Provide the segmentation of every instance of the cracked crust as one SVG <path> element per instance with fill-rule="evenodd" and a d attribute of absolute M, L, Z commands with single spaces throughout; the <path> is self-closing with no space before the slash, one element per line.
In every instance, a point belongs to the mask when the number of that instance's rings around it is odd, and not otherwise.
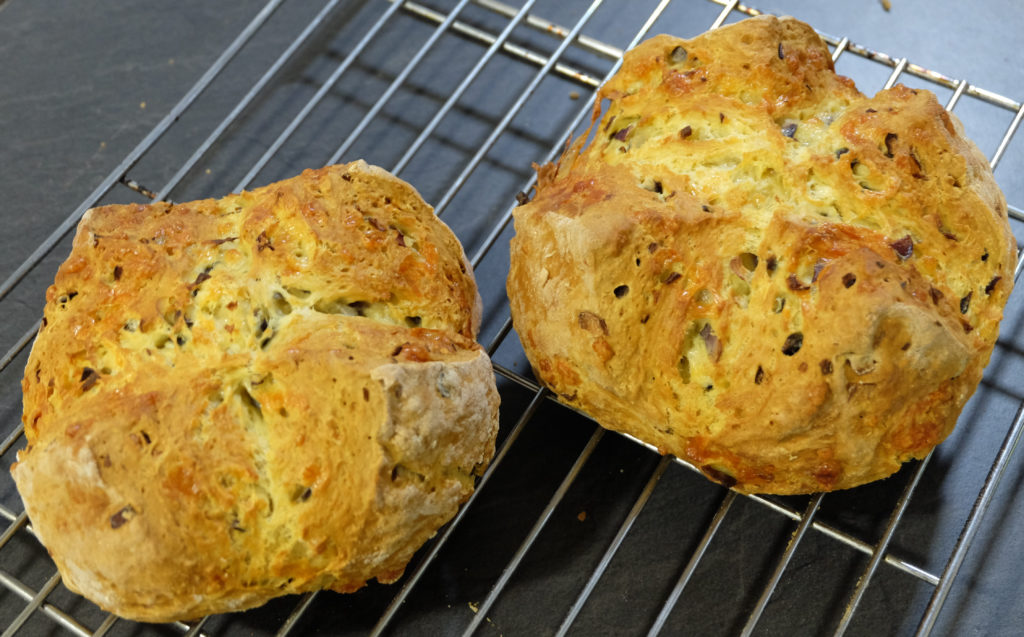
<path fill-rule="evenodd" d="M 119 615 L 144 621 L 166 621 L 252 607 L 276 596 L 326 588 L 344 592 L 356 590 L 373 578 L 389 583 L 400 577 L 411 555 L 454 514 L 495 451 L 498 399 L 489 358 L 473 340 L 480 318 L 480 299 L 460 244 L 411 187 L 378 168 L 360 162 L 305 172 L 299 177 L 215 201 L 106 207 L 89 211 L 79 227 L 73 249 L 48 292 L 44 322 L 25 370 L 23 418 L 28 445 L 11 469 L 35 530 L 57 564 L 66 585 Z"/>
<path fill-rule="evenodd" d="M 1012 282 L 1016 251 L 1003 198 L 982 155 L 930 93 L 897 85 L 869 99 L 833 70 L 828 48 L 806 24 L 767 16 L 751 19 L 687 40 L 658 35 L 627 53 L 621 70 L 600 90 L 590 145 L 583 135 L 555 165 L 542 166 L 533 201 L 516 208 L 508 290 L 515 327 L 538 377 L 562 399 L 613 430 L 623 431 L 694 464 L 712 479 L 746 492 L 800 493 L 845 488 L 887 476 L 908 459 L 922 457 L 949 434 L 989 359 Z"/>

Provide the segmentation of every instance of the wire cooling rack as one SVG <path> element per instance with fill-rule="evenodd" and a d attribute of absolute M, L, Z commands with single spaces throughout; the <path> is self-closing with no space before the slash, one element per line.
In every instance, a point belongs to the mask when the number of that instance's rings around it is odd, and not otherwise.
<path fill-rule="evenodd" d="M 533 380 L 511 326 L 504 291 L 511 212 L 518 194 L 533 186 L 531 163 L 552 160 L 588 119 L 593 92 L 618 66 L 622 51 L 657 31 L 689 36 L 760 12 L 734 1 L 690 2 L 613 2 L 385 1 L 304 3 L 269 0 L 168 114 L 0 285 L 0 304 L 14 333 L 0 362 L 0 391 L 8 402 L 18 400 L 19 376 L 36 328 L 42 291 L 69 248 L 69 235 L 86 209 L 102 203 L 216 196 L 293 175 L 305 168 L 363 157 L 412 182 L 460 237 L 474 266 L 486 307 L 480 339 L 493 358 L 504 405 L 498 455 L 459 515 L 417 554 L 398 585 L 371 585 L 352 595 L 324 593 L 278 599 L 257 610 L 168 625 L 142 625 L 118 619 L 67 591 L 33 533 L 8 474 L 0 475 L 0 610 L 3 634 L 149 635 L 358 634 L 929 634 L 941 619 L 950 593 L 971 588 L 957 577 L 1010 464 L 1024 424 L 1013 379 L 1021 348 L 1008 336 L 1024 314 L 1015 294 L 987 377 L 950 441 L 886 481 L 842 493 L 795 498 L 740 496 L 708 482 L 680 462 L 661 457 L 636 441 L 605 431 L 558 404 Z M 972 128 L 976 120 L 994 169 L 1008 155 L 1024 112 L 1020 101 L 842 38 L 824 34 L 840 72 L 854 77 L 865 92 L 900 82 L 931 89 Z M 8 466 L 24 441 L 16 416 L 0 424 L 0 453 Z M 1009 191 L 1011 220 L 1018 235 L 1024 215 Z"/>

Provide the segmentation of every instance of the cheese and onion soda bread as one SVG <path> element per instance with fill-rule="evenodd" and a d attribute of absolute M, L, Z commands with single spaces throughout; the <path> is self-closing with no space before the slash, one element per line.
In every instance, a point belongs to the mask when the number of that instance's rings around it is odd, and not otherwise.
<path fill-rule="evenodd" d="M 898 85 L 867 98 L 848 79 L 835 74 L 828 49 L 810 27 L 790 18 L 757 17 L 687 40 L 658 35 L 627 53 L 621 70 L 599 91 L 589 145 L 578 139 L 555 165 L 541 166 L 533 200 L 516 209 L 508 288 L 514 324 L 537 377 L 561 399 L 612 430 L 622 431 L 693 464 L 711 479 L 743 492 L 791 494 L 848 488 L 893 474 L 907 459 L 923 457 L 949 434 L 987 364 L 1011 287 L 1016 248 L 1007 219 L 1007 206 L 985 159 L 931 93 Z"/>
<path fill-rule="evenodd" d="M 359 162 L 325 168 L 220 200 L 107 206 L 89 211 L 79 225 L 70 256 L 57 273 L 23 381 L 25 434 L 28 442 L 12 471 L 35 531 L 54 559 L 66 586 L 121 616 L 139 620 L 167 621 L 256 606 L 275 596 L 319 589 L 354 591 L 371 579 L 394 582 L 418 547 L 454 514 L 493 455 L 499 402 L 489 358 L 474 341 L 482 310 L 476 284 L 459 242 L 412 187 L 381 169 Z"/>

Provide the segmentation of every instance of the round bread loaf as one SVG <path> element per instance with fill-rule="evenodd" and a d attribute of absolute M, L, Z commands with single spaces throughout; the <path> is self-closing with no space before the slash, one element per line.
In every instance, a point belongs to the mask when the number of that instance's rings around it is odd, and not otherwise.
<path fill-rule="evenodd" d="M 34 530 L 55 560 L 66 586 L 121 616 L 161 622 L 253 607 L 275 596 L 325 588 L 343 592 L 356 590 L 372 579 L 395 581 L 417 548 L 452 517 L 493 455 L 499 401 L 489 357 L 473 340 L 480 320 L 480 301 L 470 267 L 456 238 L 412 187 L 380 169 L 359 162 L 304 172 L 298 177 L 222 199 L 179 204 L 122 205 L 91 209 L 79 224 L 71 254 L 56 276 L 23 381 L 26 446 L 12 470 Z"/>
<path fill-rule="evenodd" d="M 891 475 L 908 459 L 922 457 L 949 434 L 989 360 L 1013 277 L 1016 248 L 1007 219 L 1007 207 L 985 159 L 931 93 L 898 85 L 868 99 L 848 79 L 835 74 L 828 49 L 810 27 L 795 20 L 760 16 L 688 40 L 656 36 L 626 54 L 622 68 L 599 92 L 592 129 L 570 147 L 557 164 L 541 167 L 533 200 L 516 209 L 508 290 L 514 324 L 537 377 L 567 404 L 666 453 L 690 462 L 712 479 L 741 491 L 789 494 L 846 488 Z"/>

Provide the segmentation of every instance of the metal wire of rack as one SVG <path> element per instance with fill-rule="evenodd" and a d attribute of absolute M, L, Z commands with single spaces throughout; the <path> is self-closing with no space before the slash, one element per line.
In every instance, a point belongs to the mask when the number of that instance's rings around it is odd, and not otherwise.
<path fill-rule="evenodd" d="M 821 562 L 804 547 L 819 541 L 846 551 L 837 587 L 814 632 L 846 633 L 871 607 L 880 572 L 900 573 L 928 593 L 903 599 L 915 614 L 910 631 L 931 633 L 1009 465 L 1024 428 L 1019 398 L 1014 418 L 994 425 L 1004 434 L 988 455 L 973 507 L 958 519 L 956 540 L 935 560 L 896 546 L 899 531 L 932 464 L 932 457 L 914 463 L 866 498 L 880 501 L 866 527 L 843 518 L 844 506 L 864 502 L 844 495 L 783 498 L 738 495 L 703 481 L 679 461 L 660 457 L 637 441 L 613 434 L 559 405 L 526 371 L 503 296 L 503 252 L 516 193 L 534 185 L 528 161 L 552 161 L 590 114 L 592 90 L 617 70 L 621 53 L 641 40 L 673 9 L 669 0 L 654 3 L 615 45 L 583 33 L 594 22 L 626 22 L 598 15 L 603 0 L 593 0 L 580 15 L 547 19 L 534 10 L 537 0 L 511 6 L 497 0 L 348 3 L 330 0 L 295 29 L 294 37 L 230 99 L 205 99 L 225 83 L 222 76 L 250 54 L 262 31 L 288 3 L 270 0 L 165 117 L 0 285 L 0 303 L 32 282 L 51 256 L 66 250 L 68 235 L 87 209 L 111 198 L 184 199 L 288 176 L 298 167 L 365 157 L 414 182 L 463 241 L 479 278 L 486 308 L 481 341 L 494 360 L 505 405 L 499 451 L 468 504 L 414 559 L 401 583 L 391 587 L 373 585 L 353 595 L 313 594 L 271 603 L 266 609 L 161 627 L 132 625 L 62 591 L 59 575 L 33 542 L 31 525 L 8 483 L 0 514 L 8 523 L 0 535 L 0 556 L 28 553 L 26 575 L 0 568 L 1 600 L 20 600 L 15 613 L 5 619 L 4 637 L 23 630 L 76 634 L 343 634 L 480 633 L 490 631 L 592 634 L 591 627 L 610 620 L 593 609 L 614 597 L 624 552 L 633 559 L 650 530 L 646 515 L 681 482 L 687 495 L 699 500 L 690 537 L 665 561 L 671 576 L 660 581 L 656 603 L 608 628 L 609 634 L 678 633 L 690 616 L 680 604 L 717 555 L 738 549 L 720 539 L 732 518 L 741 517 L 764 527 L 757 580 L 734 599 L 712 600 L 699 596 L 688 605 L 725 604 L 743 607 L 723 632 L 785 634 L 805 618 L 800 607 L 769 610 L 800 578 L 793 561 Z M 1024 115 L 1022 102 L 839 37 L 824 34 L 837 64 L 850 55 L 887 70 L 884 86 L 915 79 L 948 94 L 947 110 L 970 98 L 1012 115 L 989 159 L 994 169 L 1006 155 Z M 760 12 L 734 0 L 713 0 L 684 8 L 702 30 Z M 496 528 L 492 519 L 526 483 L 537 500 L 513 510 L 531 513 L 498 526 L 512 528 L 501 547 L 484 537 Z M 559 542 L 558 535 L 587 521 L 583 505 L 608 515 L 601 531 Z M 23 359 L 38 326 L 37 320 L 2 354 L 0 374 Z M 23 439 L 19 423 L 3 423 L 0 456 L 10 460 Z M 533 482 L 515 476 L 557 453 L 565 457 Z M 540 576 L 568 546 L 572 576 Z M 519 83 L 505 93 L 494 79 L 497 64 Z M 433 87 L 438 67 L 456 66 L 450 85 Z M 612 503 L 593 501 L 593 488 L 616 488 Z M 199 140 L 180 131 L 193 124 L 206 132 Z M 558 420 L 569 434 L 554 434 L 546 425 Z M 1011 200 L 1010 215 L 1024 222 L 1024 212 Z M 194 150 L 185 156 L 180 148 L 185 136 Z M 522 610 L 532 599 L 540 618 Z"/>

